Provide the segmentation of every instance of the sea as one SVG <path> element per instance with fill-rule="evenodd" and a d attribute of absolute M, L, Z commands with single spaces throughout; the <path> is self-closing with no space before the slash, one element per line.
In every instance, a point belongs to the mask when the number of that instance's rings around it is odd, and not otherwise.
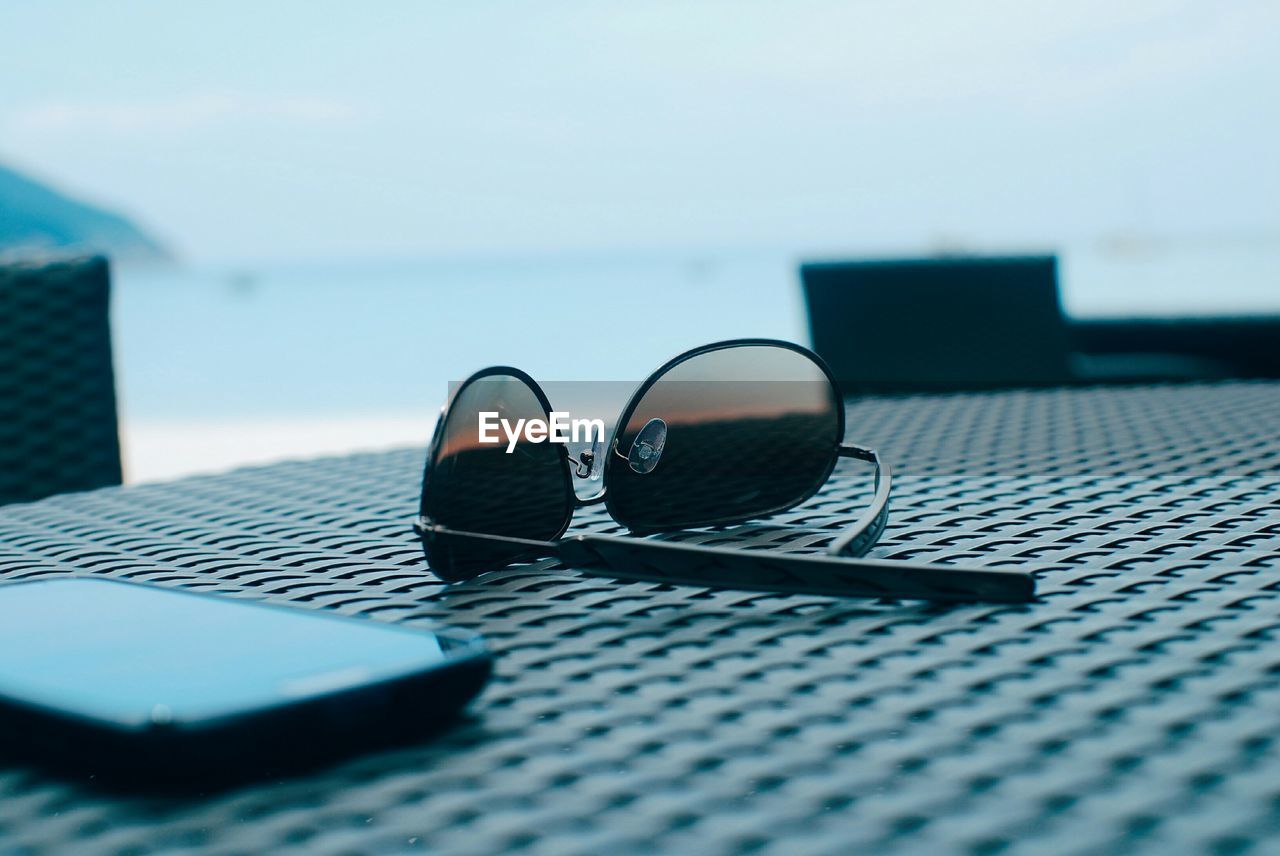
<path fill-rule="evenodd" d="M 488 258 L 121 269 L 114 276 L 112 326 L 127 480 L 152 481 L 284 459 L 408 445 L 425 445 L 450 384 L 487 365 L 515 365 L 546 381 L 640 381 L 663 361 L 686 348 L 721 339 L 758 335 L 807 342 L 807 320 L 797 273 L 801 257 L 789 253 L 739 251 L 611 254 L 537 258 Z M 1280 312 L 1280 251 L 1273 244 L 1177 249 L 1139 244 L 1058 249 L 1063 308 L 1074 317 L 1164 316 Z"/>

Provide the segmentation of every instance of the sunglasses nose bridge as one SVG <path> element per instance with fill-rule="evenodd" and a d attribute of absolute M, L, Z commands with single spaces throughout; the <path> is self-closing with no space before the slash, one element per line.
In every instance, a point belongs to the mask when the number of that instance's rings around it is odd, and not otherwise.
<path fill-rule="evenodd" d="M 604 462 L 603 447 L 605 440 L 602 432 L 591 431 L 590 447 L 579 452 L 576 456 L 566 450 L 566 459 L 575 478 L 588 483 L 601 481 L 603 476 L 603 466 Z M 603 487 L 597 497 L 592 497 L 590 502 L 603 500 Z M 584 504 L 588 501 L 579 499 L 579 504 Z"/>

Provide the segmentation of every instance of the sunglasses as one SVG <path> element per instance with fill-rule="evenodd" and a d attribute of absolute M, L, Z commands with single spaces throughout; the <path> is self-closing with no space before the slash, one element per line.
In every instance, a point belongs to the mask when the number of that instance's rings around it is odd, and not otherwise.
<path fill-rule="evenodd" d="M 681 354 L 660 367 L 630 396 L 607 445 L 598 433 L 590 449 L 571 455 L 566 443 L 546 441 L 546 425 L 555 421 L 547 395 L 529 375 L 512 367 L 491 367 L 473 374 L 453 392 L 436 425 L 424 472 L 419 515 L 414 524 L 433 574 L 454 583 L 519 562 L 549 557 L 586 574 L 623 580 L 746 590 L 861 597 L 1023 602 L 1034 595 L 1034 578 L 1022 571 L 914 564 L 864 558 L 886 528 L 892 482 L 891 467 L 872 449 L 844 442 L 846 416 L 843 398 L 829 368 L 815 353 L 792 343 L 765 339 L 742 339 L 706 345 Z M 817 494 L 843 457 L 871 464 L 870 502 L 864 511 L 818 555 L 712 546 L 635 536 L 743 523 L 790 510 Z M 599 504 L 632 535 L 582 534 L 564 538 L 576 507 Z M 494 440 L 483 427 L 541 426 Z M 592 496 L 579 498 L 574 481 L 602 485 Z"/>

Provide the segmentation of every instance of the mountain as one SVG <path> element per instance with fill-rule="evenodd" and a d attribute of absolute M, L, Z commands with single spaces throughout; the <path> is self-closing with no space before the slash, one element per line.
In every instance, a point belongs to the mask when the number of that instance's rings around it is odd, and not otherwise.
<path fill-rule="evenodd" d="M 170 251 L 122 215 L 76 200 L 0 164 L 0 253 L 65 251 L 103 253 L 115 260 L 130 262 L 160 262 L 173 260 Z"/>

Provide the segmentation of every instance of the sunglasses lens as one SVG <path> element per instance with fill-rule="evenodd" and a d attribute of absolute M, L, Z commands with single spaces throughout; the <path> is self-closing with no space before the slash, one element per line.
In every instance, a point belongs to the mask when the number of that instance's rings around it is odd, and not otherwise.
<path fill-rule="evenodd" d="M 637 532 L 652 531 L 736 522 L 785 510 L 810 496 L 827 479 L 835 462 L 842 426 L 839 396 L 823 369 L 808 354 L 772 345 L 734 345 L 694 355 L 663 372 L 625 413 L 606 470 L 608 507 L 615 519 Z"/>
<path fill-rule="evenodd" d="M 514 375 L 490 374 L 468 381 L 456 394 L 438 431 L 438 439 L 424 478 L 421 513 L 431 522 L 457 531 L 547 541 L 560 537 L 573 512 L 573 491 L 563 445 L 548 442 L 532 443 L 521 437 L 512 447 L 499 419 L 514 427 L 518 420 L 548 420 L 549 408 L 530 382 Z M 529 553 L 523 548 L 431 533 L 423 541 L 432 572 L 447 580 L 463 579 L 504 566 Z M 483 434 L 498 441 L 481 443 L 482 419 L 488 427 Z"/>

